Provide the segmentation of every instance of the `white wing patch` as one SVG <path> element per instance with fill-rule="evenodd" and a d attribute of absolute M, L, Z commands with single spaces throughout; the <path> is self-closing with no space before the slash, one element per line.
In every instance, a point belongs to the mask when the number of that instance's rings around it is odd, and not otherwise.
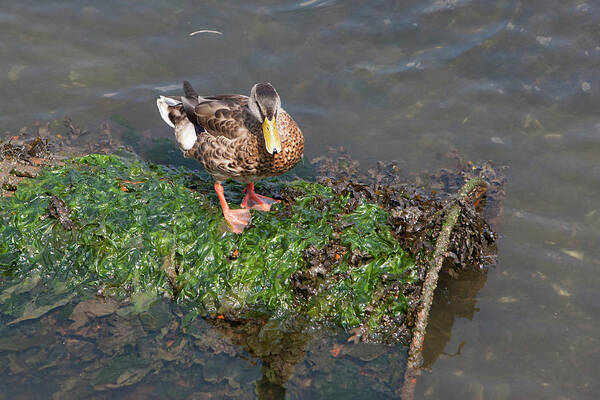
<path fill-rule="evenodd" d="M 175 127 L 175 132 L 176 140 L 178 144 L 182 150 L 186 151 L 192 148 L 197 140 L 196 131 L 194 125 L 190 122 L 186 120 L 186 121 L 179 124 Z"/>
<path fill-rule="evenodd" d="M 163 96 L 160 96 L 156 101 L 158 109 L 162 119 L 170 126 L 174 128 L 175 127 L 173 123 L 170 120 L 168 116 L 168 104 Z"/>
<path fill-rule="evenodd" d="M 194 145 L 197 139 L 196 132 L 194 125 L 186 119 L 181 120 L 176 127 L 173 122 L 169 118 L 169 107 L 180 105 L 182 102 L 165 96 L 161 96 L 156 100 L 158 109 L 162 118 L 167 124 L 175 129 L 175 134 L 176 140 L 180 148 L 184 151 L 191 149 Z"/>
<path fill-rule="evenodd" d="M 160 96 L 156 101 L 159 112 L 163 120 L 170 126 L 174 128 L 175 127 L 173 123 L 169 118 L 169 113 L 168 106 L 175 106 L 181 104 L 181 102 L 164 96 Z"/>

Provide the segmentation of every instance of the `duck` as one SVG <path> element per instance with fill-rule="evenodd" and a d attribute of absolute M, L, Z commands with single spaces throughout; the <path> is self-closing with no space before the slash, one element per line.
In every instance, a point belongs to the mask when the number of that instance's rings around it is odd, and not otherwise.
<path fill-rule="evenodd" d="M 257 83 L 251 88 L 250 95 L 228 94 L 209 96 L 200 96 L 188 81 L 183 81 L 183 96 L 159 96 L 156 101 L 160 115 L 166 124 L 173 128 L 175 139 L 184 157 L 197 159 L 214 179 L 214 189 L 218 197 L 225 220 L 233 233 L 242 233 L 251 221 L 250 209 L 268 212 L 277 200 L 257 194 L 254 188 L 254 183 L 262 179 L 280 175 L 292 169 L 303 157 L 304 139 L 302 132 L 291 116 L 282 108 L 280 96 L 271 83 Z M 230 208 L 224 194 L 223 183 L 227 178 L 246 184 L 240 210 Z"/>

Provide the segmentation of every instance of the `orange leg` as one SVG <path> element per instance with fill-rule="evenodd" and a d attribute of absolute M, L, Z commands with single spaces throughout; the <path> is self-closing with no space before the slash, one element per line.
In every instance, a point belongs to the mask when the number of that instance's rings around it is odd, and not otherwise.
<path fill-rule="evenodd" d="M 241 208 L 251 208 L 263 211 L 269 211 L 272 204 L 279 202 L 279 200 L 277 200 L 257 194 L 254 190 L 254 183 L 249 183 L 246 187 L 243 192 L 246 194 L 241 204 Z"/>
<path fill-rule="evenodd" d="M 251 217 L 249 210 L 245 209 L 230 209 L 225 198 L 223 186 L 219 183 L 216 182 L 214 185 L 215 192 L 217 193 L 224 217 L 228 224 L 231 228 L 234 233 L 241 233 L 245 227 L 249 224 Z"/>

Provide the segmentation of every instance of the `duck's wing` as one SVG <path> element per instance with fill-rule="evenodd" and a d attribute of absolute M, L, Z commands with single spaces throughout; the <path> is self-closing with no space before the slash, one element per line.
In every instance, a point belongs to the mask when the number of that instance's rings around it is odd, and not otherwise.
<path fill-rule="evenodd" d="M 183 102 L 189 119 L 195 124 L 199 125 L 209 134 L 215 136 L 224 136 L 231 139 L 250 134 L 244 120 L 244 116 L 248 98 L 241 95 L 218 95 L 220 96 L 201 97 L 197 98 L 197 105 L 193 98 L 186 97 Z M 193 112 L 188 111 L 191 105 L 193 108 Z"/>
<path fill-rule="evenodd" d="M 180 146 L 183 150 L 187 150 L 195 143 L 197 134 L 208 134 L 214 137 L 224 137 L 231 139 L 242 137 L 250 134 L 245 122 L 244 118 L 249 118 L 247 110 L 248 97 L 236 94 L 231 94 L 212 96 L 200 96 L 188 81 L 183 82 L 184 96 L 159 96 L 157 104 L 161 117 L 167 124 L 175 129 L 175 135 Z"/>

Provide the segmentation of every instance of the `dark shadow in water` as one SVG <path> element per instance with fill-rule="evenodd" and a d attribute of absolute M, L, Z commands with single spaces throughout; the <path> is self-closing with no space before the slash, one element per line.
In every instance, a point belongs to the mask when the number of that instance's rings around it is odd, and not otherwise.
<path fill-rule="evenodd" d="M 423 351 L 423 368 L 428 369 L 432 367 L 440 356 L 453 356 L 459 354 L 463 344 L 462 342 L 453 354 L 446 353 L 444 350 L 451 337 L 453 324 L 456 318 L 464 318 L 471 319 L 478 310 L 476 297 L 479 291 L 485 284 L 487 280 L 487 269 L 479 271 L 475 270 L 463 270 L 455 279 L 443 270 L 440 275 L 431 310 Z"/>
<path fill-rule="evenodd" d="M 293 374 L 297 363 L 305 358 L 307 344 L 310 338 L 306 323 L 296 320 L 289 320 L 283 321 L 254 319 L 241 322 L 232 322 L 216 319 L 209 322 L 222 335 L 236 345 L 240 346 L 251 355 L 261 360 L 262 365 L 261 372 L 261 379 L 256 381 L 256 394 L 259 399 L 284 399 L 286 391 L 284 385 Z"/>
<path fill-rule="evenodd" d="M 260 360 L 262 364 L 261 379 L 256 381 L 256 394 L 259 399 L 283 399 L 286 395 L 286 386 L 294 393 L 299 392 L 309 396 L 311 390 L 304 391 L 295 386 L 300 379 L 295 379 L 286 385 L 295 373 L 296 366 L 305 362 L 311 364 L 311 355 L 317 350 L 312 348 L 316 338 L 309 331 L 306 325 L 298 321 L 289 321 L 285 322 L 252 320 L 241 323 L 233 323 L 215 319 L 209 324 L 214 327 L 226 338 Z M 463 343 L 459 345 L 453 355 L 443 351 L 450 339 L 455 318 L 466 318 L 471 319 L 478 310 L 476 306 L 478 292 L 485 285 L 487 278 L 487 269 L 477 270 L 464 270 L 456 277 L 444 271 L 440 276 L 430 316 L 423 353 L 423 369 L 430 369 L 440 357 L 450 357 L 460 354 Z M 384 345 L 361 344 L 350 344 L 345 342 L 346 335 L 336 335 L 330 333 L 326 340 L 328 346 L 341 349 L 346 357 L 335 361 L 353 364 L 350 368 L 357 366 L 359 374 L 368 375 L 361 367 L 369 352 L 376 354 Z M 385 393 L 370 392 L 384 398 L 393 397 L 392 386 L 401 387 L 402 379 L 395 379 L 394 382 L 386 382 L 392 391 Z M 384 351 L 389 358 L 391 353 L 404 353 L 397 347 L 384 347 Z M 335 379 L 335 372 L 330 372 L 329 380 Z M 405 365 L 396 365 L 397 370 L 403 370 Z"/>

